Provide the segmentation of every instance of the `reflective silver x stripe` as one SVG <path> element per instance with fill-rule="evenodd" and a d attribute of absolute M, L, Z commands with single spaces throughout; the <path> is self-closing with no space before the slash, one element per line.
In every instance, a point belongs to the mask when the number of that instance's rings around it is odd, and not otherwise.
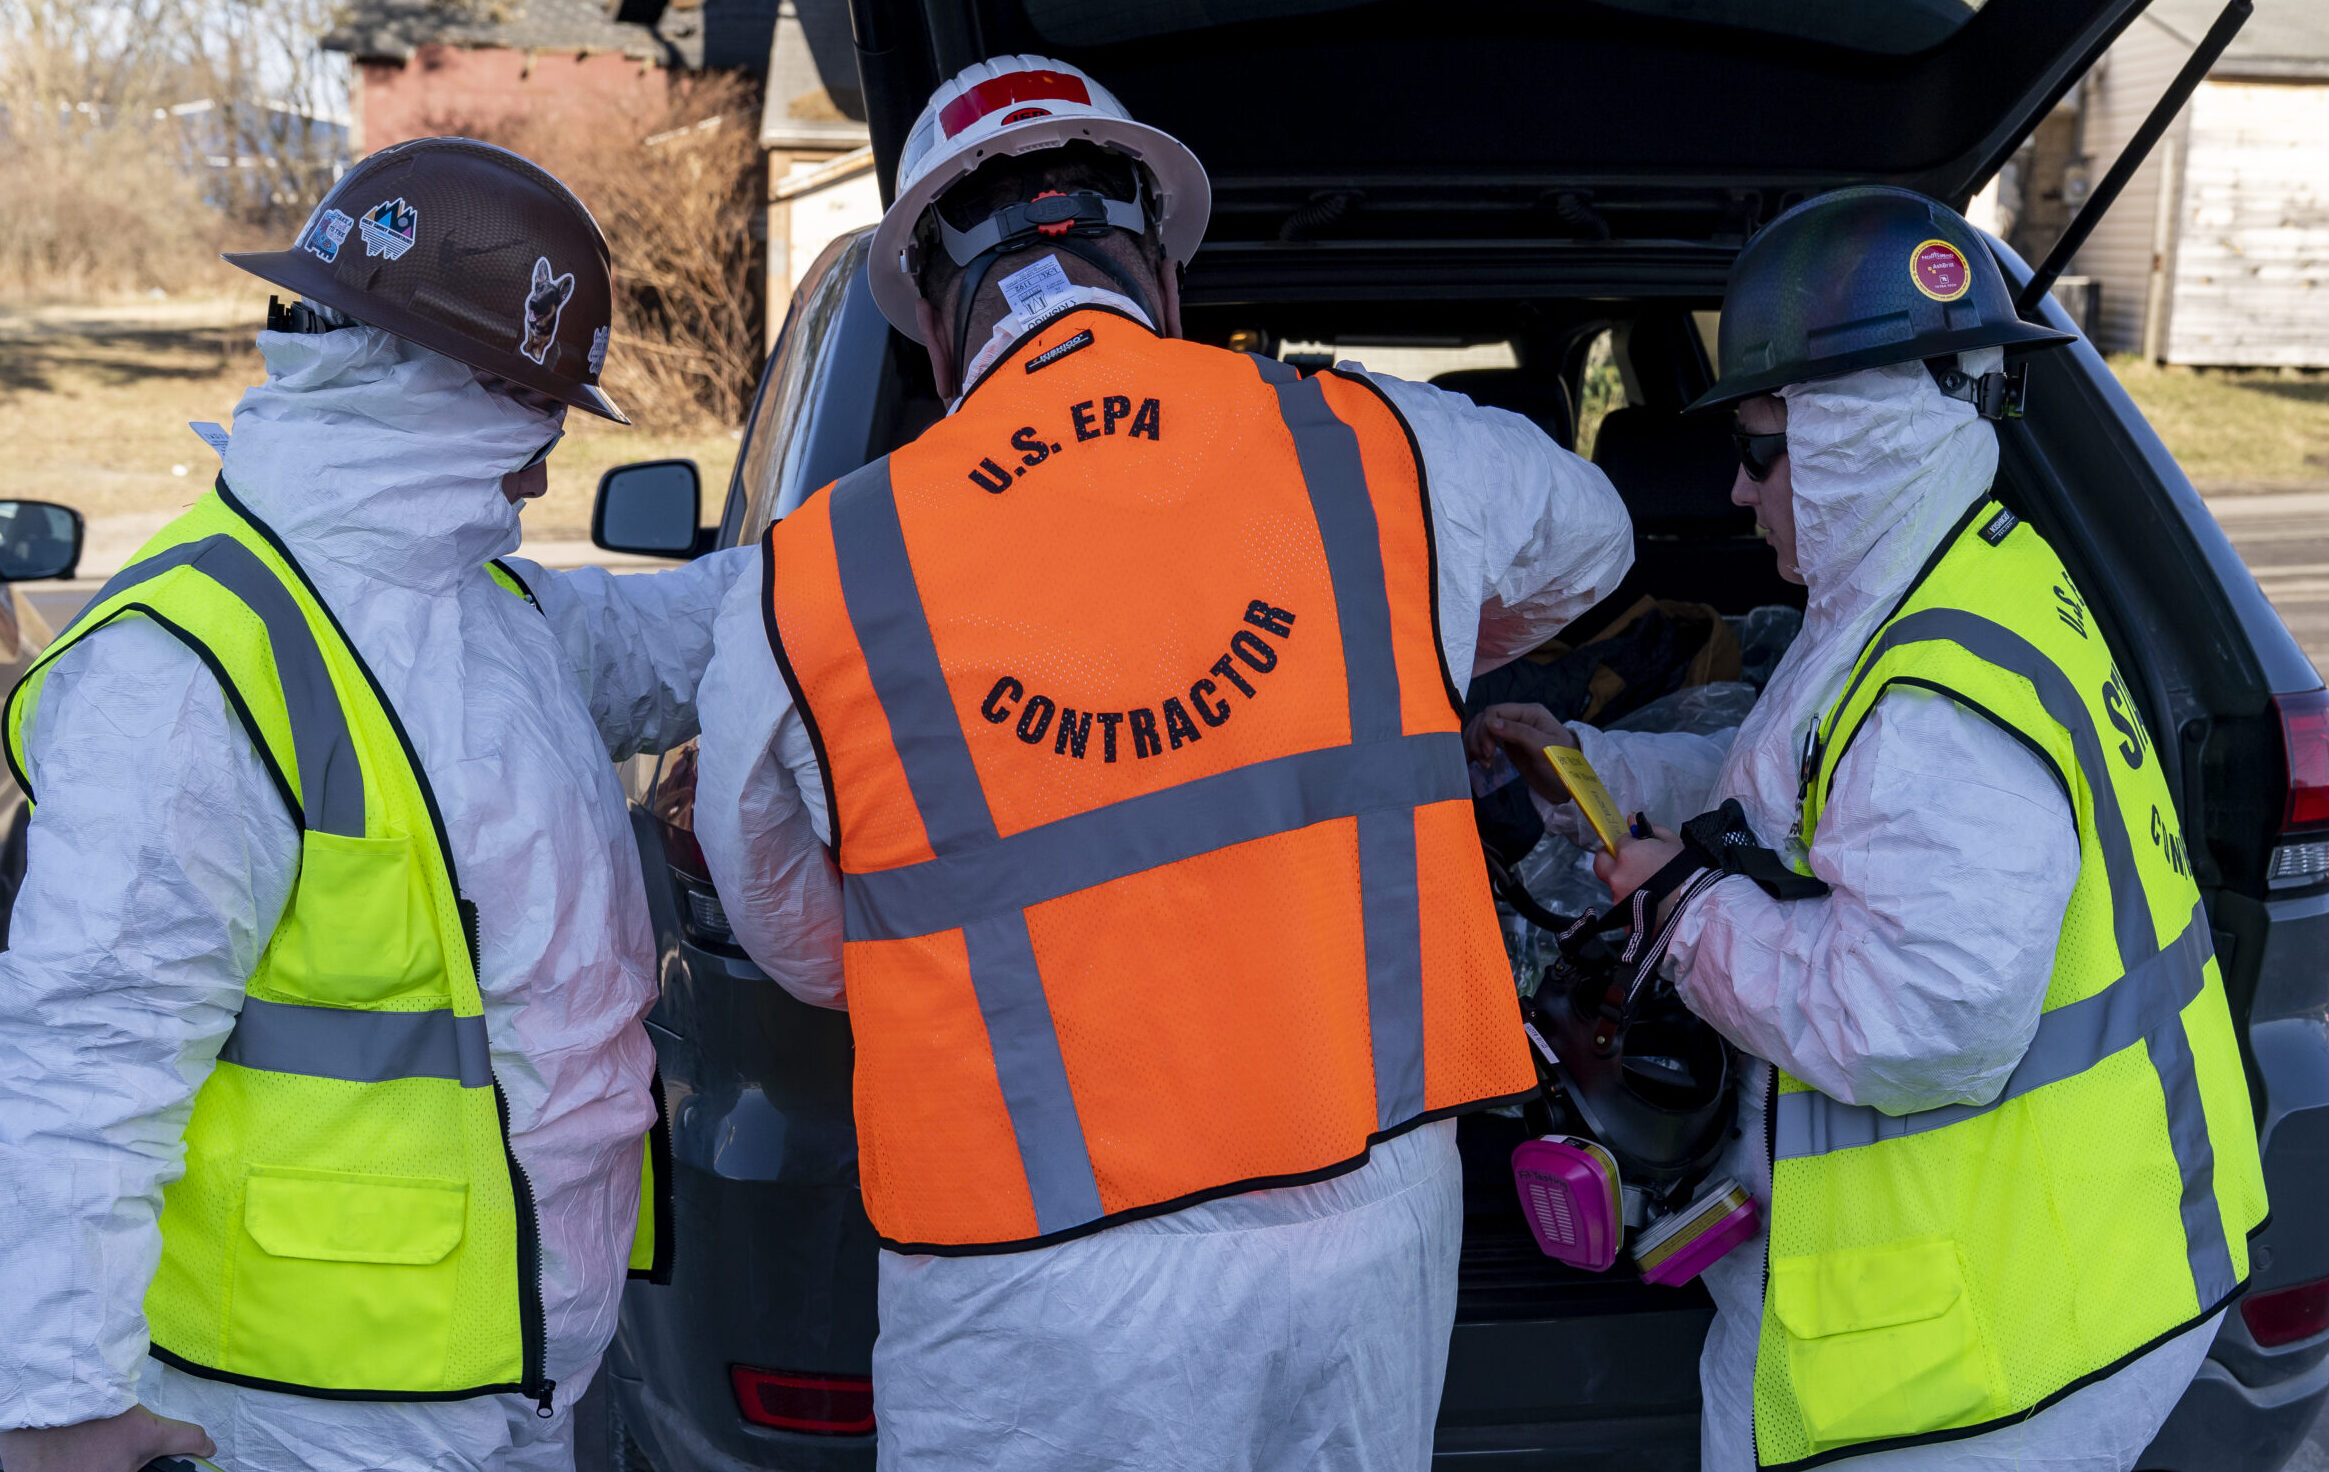
<path fill-rule="evenodd" d="M 1398 742 L 1403 722 L 1379 529 L 1355 432 L 1331 411 L 1318 378 L 1272 382 L 1284 420 L 1292 436 L 1328 562 L 1343 650 L 1353 744 Z M 1357 835 L 1370 1018 L 1379 1128 L 1389 1128 L 1422 1112 L 1425 1098 L 1419 897 L 1413 805 L 1403 809 L 1376 806 L 1357 813 Z M 1448 781 L 1467 783 L 1458 740 L 1447 770 Z"/>
<path fill-rule="evenodd" d="M 844 892 L 846 940 L 903 938 L 939 932 L 1232 845 L 1378 809 L 1406 814 L 1419 805 L 1469 797 L 1457 733 L 1433 733 L 1304 752 L 1236 768 L 1000 838 L 996 843 L 905 867 L 850 876 Z"/>
<path fill-rule="evenodd" d="M 1988 1106 L 1955 1106 L 1898 1117 L 1840 1103 L 1815 1092 L 1780 1094 L 1775 1122 L 1778 1158 L 1819 1154 L 1937 1128 L 1971 1117 L 2046 1084 L 2080 1074 L 2140 1039 L 2160 1079 L 2171 1145 L 2182 1179 L 2180 1213 L 2199 1302 L 2204 1308 L 2225 1300 L 2237 1285 L 2213 1184 L 2213 1152 L 2182 1009 L 2199 995 L 2212 945 L 2203 907 L 2163 950 L 2090 710 L 2061 668 L 2028 641 L 2000 624 L 1959 609 L 1929 609 L 1898 620 L 1878 640 L 1839 706 L 1847 704 L 1887 650 L 1935 640 L 1955 644 L 1983 661 L 2027 679 L 2050 716 L 2068 732 L 2087 787 L 2111 896 L 2123 975 L 2099 993 L 2041 1016 L 2039 1033 L 1999 1099 Z"/>
<path fill-rule="evenodd" d="M 229 535 L 219 534 L 174 547 L 116 572 L 67 627 L 67 633 L 109 598 L 179 567 L 193 567 L 250 607 L 266 628 L 286 704 L 297 764 L 304 823 L 308 829 L 348 836 L 363 836 L 365 819 L 363 778 L 342 705 L 319 647 L 299 605 L 277 576 L 249 549 Z"/>
<path fill-rule="evenodd" d="M 218 1054 L 219 1060 L 258 1070 L 367 1083 L 408 1078 L 443 1078 L 474 1089 L 492 1086 L 485 1018 L 458 1016 L 449 1011 L 386 1012 L 287 1004 L 246 997 L 236 1025 Z"/>
<path fill-rule="evenodd" d="M 2142 1043 L 2169 1023 L 2200 993 L 2211 945 L 2204 911 L 2197 912 L 2175 942 L 2100 992 L 2042 1015 L 2030 1046 L 1997 1098 L 1983 1105 L 1951 1105 L 1894 1117 L 1867 1106 L 1846 1104 L 1816 1091 L 1781 1093 L 1775 1120 L 1775 1154 L 1780 1160 L 1817 1155 L 1926 1132 L 1990 1113 L 2013 1099 L 2084 1072 L 2124 1049 Z"/>
<path fill-rule="evenodd" d="M 991 855 L 998 835 L 948 689 L 918 594 L 884 458 L 842 478 L 830 493 L 832 527 L 843 599 L 916 805 L 937 859 L 968 855 L 979 861 Z M 1022 910 L 1012 909 L 964 926 L 969 967 L 1042 1235 L 1072 1228 L 1105 1214 Z M 845 897 L 861 876 L 845 876 Z"/>

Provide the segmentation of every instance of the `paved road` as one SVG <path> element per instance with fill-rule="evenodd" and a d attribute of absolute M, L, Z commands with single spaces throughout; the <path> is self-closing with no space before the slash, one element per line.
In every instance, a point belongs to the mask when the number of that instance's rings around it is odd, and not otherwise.
<path fill-rule="evenodd" d="M 53 629 L 61 629 L 72 618 L 144 537 L 140 536 L 127 543 L 100 549 L 93 546 L 81 565 L 85 575 L 79 579 L 18 585 Z M 645 570 L 675 565 L 669 561 L 601 551 L 585 541 L 527 542 L 516 554 L 553 569 L 569 569 L 586 565 L 601 565 L 617 571 Z"/>
<path fill-rule="evenodd" d="M 2319 668 L 2329 669 L 2329 485 L 2316 490 L 2217 494 L 2209 498 L 2210 507 L 2274 605 Z"/>

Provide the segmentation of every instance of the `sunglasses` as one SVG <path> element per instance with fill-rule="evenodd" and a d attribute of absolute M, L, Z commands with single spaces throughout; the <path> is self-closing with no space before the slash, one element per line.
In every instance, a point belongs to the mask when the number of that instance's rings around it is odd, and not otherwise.
<path fill-rule="evenodd" d="M 1733 429 L 1732 438 L 1741 464 L 1752 481 L 1759 483 L 1764 481 L 1781 458 L 1787 454 L 1787 437 L 1785 431 L 1760 434 L 1750 433 L 1742 429 Z"/>

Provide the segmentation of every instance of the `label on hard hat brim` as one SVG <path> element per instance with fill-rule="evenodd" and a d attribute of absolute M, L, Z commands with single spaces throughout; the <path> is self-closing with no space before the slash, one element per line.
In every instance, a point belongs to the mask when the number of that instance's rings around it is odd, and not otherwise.
<path fill-rule="evenodd" d="M 1017 109 L 1007 115 L 1001 120 L 1003 125 L 1010 125 L 1052 115 L 1050 109 L 1031 106 Z"/>
<path fill-rule="evenodd" d="M 1936 301 L 1947 302 L 1961 298 L 1970 288 L 1971 272 L 1965 256 L 1954 244 L 1940 239 L 1928 239 L 1918 244 L 1912 252 L 1910 266 L 1911 281 L 1921 293 Z"/>
<path fill-rule="evenodd" d="M 355 223 L 351 217 L 337 209 L 326 209 L 319 214 L 301 240 L 300 247 L 328 264 L 334 262 L 342 244 Z"/>
<path fill-rule="evenodd" d="M 408 205 L 405 199 L 400 197 L 380 203 L 366 211 L 358 226 L 365 244 L 367 257 L 383 254 L 393 263 L 413 246 L 417 229 L 417 208 Z"/>

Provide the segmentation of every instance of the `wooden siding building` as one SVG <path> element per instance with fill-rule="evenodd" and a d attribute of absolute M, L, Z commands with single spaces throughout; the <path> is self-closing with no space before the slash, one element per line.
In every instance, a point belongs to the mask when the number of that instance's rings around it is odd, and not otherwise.
<path fill-rule="evenodd" d="M 2329 4 L 2319 0 L 2257 0 L 2255 14 L 2101 222 L 2070 267 L 2100 294 L 2089 325 L 2098 347 L 2180 364 L 2329 367 Z M 2155 0 L 2001 175 L 2008 239 L 2032 261 L 2047 248 L 2144 119 L 2221 9 L 2220 0 Z"/>

